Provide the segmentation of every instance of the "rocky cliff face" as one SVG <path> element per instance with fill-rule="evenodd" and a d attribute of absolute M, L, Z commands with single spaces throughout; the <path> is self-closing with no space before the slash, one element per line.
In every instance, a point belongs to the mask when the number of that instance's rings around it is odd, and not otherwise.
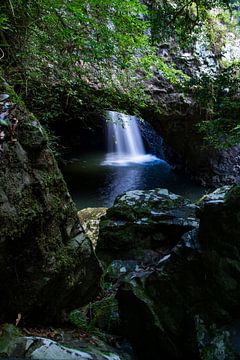
<path fill-rule="evenodd" d="M 193 100 L 189 97 L 174 92 L 172 93 L 164 94 L 158 102 L 165 108 L 161 114 L 154 113 L 153 108 L 149 107 L 149 109 L 144 111 L 143 115 L 152 125 L 159 134 L 163 137 L 164 141 L 163 145 L 165 158 L 178 170 L 186 172 L 196 181 L 204 186 L 212 186 L 217 187 L 228 184 L 240 183 L 240 146 L 238 145 L 222 150 L 215 149 L 211 146 L 205 143 L 202 136 L 197 130 L 196 125 L 201 117 L 199 110 Z"/>
<path fill-rule="evenodd" d="M 155 78 L 145 83 L 146 92 L 151 96 L 151 102 L 147 108 L 143 110 L 142 115 L 155 129 L 164 139 L 165 153 L 166 159 L 178 169 L 189 173 L 195 180 L 204 185 L 217 187 L 222 185 L 239 183 L 240 179 L 240 170 L 239 166 L 240 156 L 240 146 L 235 146 L 225 150 L 216 150 L 204 140 L 196 125 L 201 121 L 205 120 L 205 116 L 198 103 L 196 96 L 196 87 L 188 87 L 187 93 L 171 84 L 160 74 L 155 74 Z M 173 43 L 159 50 L 159 56 L 165 56 L 168 63 L 174 62 L 178 68 L 195 80 L 206 74 L 214 79 L 220 69 L 219 60 L 213 52 L 209 50 L 209 44 L 204 43 L 204 41 L 198 41 L 190 52 L 185 52 Z M 224 57 L 229 56 L 226 51 Z"/>
<path fill-rule="evenodd" d="M 54 319 L 60 320 L 63 312 L 68 309 L 80 306 L 94 297 L 98 293 L 101 269 L 92 249 L 92 245 L 86 237 L 78 220 L 76 211 L 54 157 L 47 144 L 47 138 L 36 118 L 8 100 L 0 102 L 1 116 L 1 131 L 2 135 L 0 157 L 0 221 L 1 225 L 0 234 L 0 321 L 14 320 L 18 313 L 29 320 L 50 321 Z M 13 124 L 18 124 L 14 135 Z"/>

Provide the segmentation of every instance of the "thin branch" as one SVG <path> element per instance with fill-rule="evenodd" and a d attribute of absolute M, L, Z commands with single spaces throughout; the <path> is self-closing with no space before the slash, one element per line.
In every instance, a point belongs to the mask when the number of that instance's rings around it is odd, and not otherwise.
<path fill-rule="evenodd" d="M 0 48 L 1 56 L 0 55 L 0 60 L 2 60 L 4 58 L 5 54 L 3 50 L 1 49 L 3 48 Z"/>
<path fill-rule="evenodd" d="M 15 13 L 13 5 L 11 0 L 9 0 L 9 2 L 11 9 L 12 12 L 14 17 L 15 17 Z"/>

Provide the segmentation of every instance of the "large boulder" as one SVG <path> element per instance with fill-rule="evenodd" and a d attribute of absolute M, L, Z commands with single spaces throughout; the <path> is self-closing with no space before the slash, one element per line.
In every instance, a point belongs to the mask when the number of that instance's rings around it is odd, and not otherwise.
<path fill-rule="evenodd" d="M 124 328 L 140 359 L 154 360 L 158 356 L 162 355 L 165 360 L 172 359 L 199 358 L 199 350 L 197 334 L 198 328 L 196 322 L 198 318 L 210 327 L 215 326 L 220 328 L 240 316 L 239 304 L 240 292 L 238 284 L 239 272 L 232 274 L 233 267 L 227 262 L 222 261 L 215 257 L 188 249 L 182 249 L 172 253 L 154 269 L 130 273 L 124 280 L 118 291 L 117 298 L 119 302 L 119 309 Z"/>
<path fill-rule="evenodd" d="M 134 259 L 143 258 L 144 252 L 152 250 L 163 254 L 177 244 L 184 234 L 197 228 L 198 222 L 195 216 L 195 211 L 197 207 L 182 197 L 174 194 L 165 189 L 143 190 L 130 191 L 119 196 L 116 200 L 112 208 L 108 209 L 105 217 L 101 218 L 100 225 L 99 238 L 96 250 L 99 258 L 107 262 L 116 259 Z"/>
<path fill-rule="evenodd" d="M 188 246 L 188 241 L 180 242 L 155 264 L 140 271 L 132 271 L 123 279 L 117 294 L 120 316 L 125 330 L 135 349 L 140 360 L 153 360 L 161 356 L 166 360 L 191 358 L 204 360 L 211 359 L 221 360 L 226 359 L 233 359 L 230 334 L 226 329 L 230 328 L 233 321 L 240 318 L 240 288 L 239 284 L 240 272 L 239 242 L 240 228 L 239 219 L 240 207 L 239 186 L 221 188 L 201 200 L 199 213 L 200 219 L 200 228 L 195 247 Z"/>
<path fill-rule="evenodd" d="M 48 140 L 46 135 L 36 118 L 15 104 L 6 101 L 0 105 L 1 119 L 6 118 L 10 125 L 4 127 L 5 136 L 0 153 L 0 275 L 0 321 L 15 319 L 17 314 L 21 313 L 23 318 L 30 320 L 47 321 L 60 320 L 65 310 L 83 305 L 96 296 L 99 288 L 101 269 L 93 251 L 92 245 L 86 237 L 77 217 L 77 212 L 68 192 L 65 183 L 52 153 L 48 146 Z M 15 139 L 11 139 L 11 124 L 16 123 L 16 118 L 18 122 L 17 131 L 14 135 Z"/>

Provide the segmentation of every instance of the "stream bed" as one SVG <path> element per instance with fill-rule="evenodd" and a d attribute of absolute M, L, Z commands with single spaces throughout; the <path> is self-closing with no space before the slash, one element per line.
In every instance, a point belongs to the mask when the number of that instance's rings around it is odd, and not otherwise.
<path fill-rule="evenodd" d="M 126 165 L 123 164 L 103 165 L 107 155 L 103 153 L 90 153 L 83 155 L 75 155 L 68 158 L 62 169 L 63 174 L 68 186 L 69 190 L 78 210 L 88 207 L 110 207 L 118 195 L 130 190 L 149 190 L 155 188 L 166 188 L 170 191 L 188 198 L 194 202 L 210 190 L 192 182 L 186 175 L 174 173 L 171 167 L 166 161 L 160 159 L 156 159 L 152 161 L 140 163 L 129 163 Z"/>

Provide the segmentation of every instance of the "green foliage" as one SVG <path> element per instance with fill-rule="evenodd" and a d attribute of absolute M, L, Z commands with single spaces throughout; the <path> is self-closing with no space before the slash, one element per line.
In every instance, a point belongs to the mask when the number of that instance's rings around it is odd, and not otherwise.
<path fill-rule="evenodd" d="M 168 0 L 164 1 L 114 0 L 2 0 L 0 7 L 0 47 L 3 58 L 0 64 L 18 92 L 22 95 L 28 106 L 39 118 L 44 125 L 60 119 L 67 120 L 79 113 L 83 107 L 108 108 L 136 112 L 151 102 L 150 96 L 146 93 L 145 82 L 159 74 L 175 85 L 186 83 L 187 77 L 173 65 L 158 55 L 158 44 L 176 38 L 184 44 L 194 42 L 194 36 L 204 28 L 215 54 L 221 54 L 222 47 L 226 42 L 225 32 L 235 24 L 226 10 L 213 13 L 209 11 L 219 6 L 223 9 L 232 8 L 236 13 L 239 9 L 239 2 L 223 0 Z M 199 127 L 209 141 L 218 142 L 222 131 L 229 131 L 228 139 L 232 138 L 231 143 L 239 131 L 236 119 L 231 117 L 239 110 L 233 95 L 225 96 L 223 83 L 235 78 L 227 70 L 215 80 L 205 77 L 199 80 L 197 98 L 206 117 Z"/>
<path fill-rule="evenodd" d="M 118 304 L 114 294 L 103 298 L 88 305 L 81 309 L 74 310 L 69 314 L 68 318 L 71 323 L 75 326 L 87 332 L 92 333 L 101 334 L 101 331 L 114 334 L 118 332 L 119 324 Z"/>
<path fill-rule="evenodd" d="M 12 324 L 3 324 L 1 327 L 0 332 L 1 330 L 0 343 L 0 356 L 3 357 L 9 357 L 16 340 L 16 338 L 22 335 L 20 330 L 15 326 Z"/>
<path fill-rule="evenodd" d="M 164 59 L 157 56 L 155 47 L 151 45 L 151 40 L 148 35 L 150 24 L 148 17 L 149 8 L 138 0 L 126 0 L 123 5 L 122 0 L 105 0 L 100 2 L 95 0 L 72 1 L 62 0 L 41 0 L 37 2 L 30 0 L 26 9 L 22 0 L 12 0 L 13 12 L 6 1 L 2 8 L 10 19 L 11 14 L 11 33 L 2 31 L 10 50 L 5 62 L 8 76 L 15 85 L 16 90 L 21 94 L 31 110 L 40 118 L 43 123 L 50 123 L 59 119 L 69 118 L 82 107 L 87 106 L 102 108 L 129 109 L 134 113 L 151 101 L 145 91 L 145 80 L 152 78 L 155 72 L 161 73 L 170 81 L 176 84 L 181 82 L 184 77 L 183 73 L 170 64 L 166 64 Z M 11 53 L 14 46 L 14 57 Z"/>
<path fill-rule="evenodd" d="M 89 329 L 88 320 L 86 314 L 85 315 L 84 311 L 78 310 L 74 310 L 69 314 L 68 318 L 71 323 L 78 328 L 83 329 L 81 330 L 89 331 Z"/>
<path fill-rule="evenodd" d="M 101 337 L 103 336 L 102 332 L 97 328 L 90 322 L 86 312 L 87 308 L 86 309 L 82 308 L 83 309 L 78 309 L 74 310 L 68 315 L 68 319 L 70 323 L 81 330 L 86 332 L 86 333 L 95 335 Z"/>
<path fill-rule="evenodd" d="M 167 38 L 175 36 L 180 40 L 185 42 L 189 42 L 189 34 L 193 33 L 193 31 L 201 32 L 201 26 L 209 17 L 209 11 L 217 7 L 229 8 L 231 5 L 228 0 L 185 0 L 165 1 L 158 0 L 149 2 L 151 24 L 152 32 L 152 42 L 161 42 L 164 37 Z"/>
<path fill-rule="evenodd" d="M 197 86 L 196 99 L 200 105 L 204 120 L 198 124 L 199 131 L 203 134 L 206 141 L 216 147 L 223 148 L 240 143 L 240 126 L 239 122 L 240 104 L 240 62 L 235 62 L 219 72 L 215 79 L 212 77 L 207 75 L 201 78 Z"/>

